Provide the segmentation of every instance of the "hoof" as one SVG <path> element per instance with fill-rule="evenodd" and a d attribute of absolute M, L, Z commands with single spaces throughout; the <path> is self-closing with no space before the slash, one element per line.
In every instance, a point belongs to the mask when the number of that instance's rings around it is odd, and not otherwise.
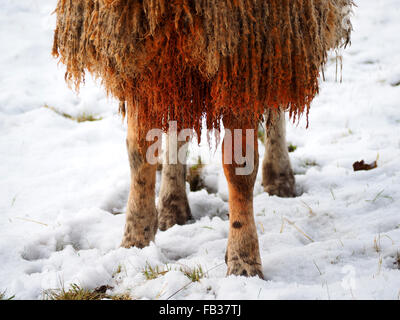
<path fill-rule="evenodd" d="M 158 223 L 160 231 L 164 231 L 172 227 L 177 224 L 178 225 L 183 225 L 192 218 L 191 211 L 188 202 L 187 198 L 174 198 L 170 197 L 170 198 L 160 200 L 160 204 L 158 208 L 159 215 L 158 216 Z"/>
<path fill-rule="evenodd" d="M 161 211 L 160 209 L 159 222 L 159 228 L 161 231 L 165 231 L 175 225 L 183 225 L 192 218 L 190 210 L 180 211 L 175 211 L 173 212 L 170 208 L 169 210 L 165 210 Z"/>
<path fill-rule="evenodd" d="M 243 259 L 239 258 L 237 255 L 233 255 L 230 259 L 226 253 L 225 260 L 227 267 L 227 276 L 232 275 L 240 276 L 253 277 L 257 276 L 261 279 L 264 279 L 261 262 L 257 258 L 253 260 Z"/>
<path fill-rule="evenodd" d="M 150 244 L 150 240 L 149 242 L 139 241 L 133 239 L 127 238 L 124 237 L 120 246 L 124 248 L 128 248 L 128 249 L 132 247 L 136 247 L 141 249 L 149 245 Z"/>
<path fill-rule="evenodd" d="M 264 186 L 264 191 L 271 195 L 286 198 L 296 197 L 295 186 L 295 179 L 293 174 L 294 173 L 290 172 L 286 174 L 281 174 L 273 180 L 269 179 L 267 181 L 263 181 L 262 185 Z"/>
<path fill-rule="evenodd" d="M 143 248 L 149 245 L 151 241 L 154 241 L 155 237 L 158 228 L 157 214 L 155 208 L 153 212 L 149 212 L 149 216 L 139 214 L 133 215 L 136 219 L 128 218 L 125 225 L 125 230 L 122 242 L 120 247 L 128 248 L 135 247 L 139 248 Z"/>
<path fill-rule="evenodd" d="M 234 261 L 230 260 L 232 261 L 228 261 L 227 266 L 228 264 L 227 276 L 232 275 L 241 276 L 252 277 L 257 276 L 261 279 L 264 279 L 262 271 L 261 264 L 252 262 L 248 263 L 244 261 L 236 260 L 238 261 Z"/>
<path fill-rule="evenodd" d="M 281 163 L 276 163 L 276 158 L 274 160 L 275 162 L 266 162 L 264 159 L 262 174 L 262 186 L 264 187 L 264 191 L 271 195 L 287 198 L 294 197 L 296 196 L 295 187 L 295 179 L 294 174 L 288 159 L 287 158 L 285 162 L 284 158 Z"/>
<path fill-rule="evenodd" d="M 152 231 L 151 233 L 149 230 L 151 228 L 146 228 L 142 229 L 144 230 L 143 234 L 139 235 L 138 233 L 133 234 L 127 233 L 125 231 L 125 234 L 121 243 L 121 247 L 127 248 L 136 247 L 141 249 L 149 245 L 151 241 L 154 241 L 156 232 Z"/>
<path fill-rule="evenodd" d="M 280 181 L 279 183 L 270 185 L 264 186 L 264 191 L 268 193 L 268 194 L 272 196 L 276 196 L 284 198 L 291 198 L 296 197 L 295 189 L 294 185 L 295 184 L 288 181 Z"/>

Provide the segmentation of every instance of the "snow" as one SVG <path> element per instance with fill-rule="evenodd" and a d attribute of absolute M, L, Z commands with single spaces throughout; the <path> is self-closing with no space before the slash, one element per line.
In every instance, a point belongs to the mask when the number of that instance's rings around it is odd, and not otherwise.
<path fill-rule="evenodd" d="M 0 7 L 0 157 L 0 290 L 19 299 L 42 299 L 44 290 L 66 287 L 74 283 L 90 289 L 105 285 L 112 285 L 114 293 L 130 293 L 133 298 L 150 299 L 398 299 L 400 294 L 400 235 L 400 108 L 400 44 L 398 40 L 400 4 L 397 0 L 359 1 L 355 13 L 352 46 L 343 53 L 343 84 L 335 81 L 335 62 L 333 57 L 325 73 L 326 81 L 321 84 L 321 93 L 312 104 L 307 130 L 305 118 L 298 124 L 288 124 L 287 139 L 298 148 L 290 156 L 296 176 L 297 199 L 282 199 L 262 192 L 260 171 L 256 181 L 254 205 L 265 279 L 227 276 L 224 258 L 228 232 L 227 186 L 221 167 L 221 151 L 210 152 L 205 144 L 190 147 L 190 158 L 195 164 L 199 154 L 207 165 L 203 173 L 207 189 L 188 193 L 194 220 L 184 226 L 176 226 L 164 232 L 159 231 L 153 244 L 143 249 L 119 247 L 126 215 L 113 213 L 123 212 L 129 189 L 129 168 L 125 145 L 126 126 L 117 113 L 117 102 L 105 96 L 101 86 L 89 77 L 79 95 L 68 89 L 64 82 L 65 69 L 50 56 L 55 18 L 52 14 L 56 0 L 1 0 Z M 78 123 L 58 115 L 44 104 L 74 116 L 86 114 L 102 117 L 101 121 Z M 207 275 L 200 281 L 192 283 L 180 269 L 200 266 Z M 143 273 L 147 264 L 171 270 L 153 280 L 147 280 Z M 371 163 L 377 159 L 378 169 L 353 172 L 352 163 L 361 160 Z M 264 151 L 260 143 L 261 157 Z"/>

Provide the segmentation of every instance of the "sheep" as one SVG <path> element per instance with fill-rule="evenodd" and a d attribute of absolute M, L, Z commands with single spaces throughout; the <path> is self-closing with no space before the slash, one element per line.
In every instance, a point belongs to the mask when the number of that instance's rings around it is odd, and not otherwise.
<path fill-rule="evenodd" d="M 352 26 L 348 18 L 353 4 L 351 0 L 103 0 L 58 0 L 56 11 L 57 21 L 54 37 L 53 55 L 66 66 L 65 80 L 78 91 L 87 71 L 100 79 L 107 93 L 120 100 L 120 112 L 127 120 L 127 145 L 131 174 L 131 185 L 127 207 L 125 229 L 122 246 L 143 248 L 154 240 L 157 229 L 165 230 L 176 224 L 184 224 L 191 216 L 185 188 L 185 163 L 167 163 L 163 167 L 161 188 L 157 208 L 155 202 L 155 187 L 156 165 L 145 156 L 153 145 L 146 137 L 151 129 L 156 128 L 168 133 L 167 140 L 171 139 L 171 121 L 176 123 L 176 130 L 190 129 L 200 137 L 203 129 L 219 131 L 222 124 L 226 133 L 222 144 L 223 168 L 228 184 L 230 228 L 226 253 L 227 275 L 263 276 L 257 233 L 253 213 L 253 190 L 259 163 L 256 130 L 260 121 L 267 120 L 266 155 L 263 162 L 263 186 L 268 193 L 283 196 L 294 196 L 294 178 L 285 144 L 284 115 L 286 111 L 294 122 L 304 113 L 308 114 L 311 102 L 319 92 L 319 74 L 326 63 L 329 50 L 348 45 Z M 176 155 L 177 149 L 172 148 L 165 151 L 170 155 Z M 184 147 L 185 141 L 177 141 L 174 147 Z M 239 132 L 233 139 L 228 133 Z M 246 167 L 252 168 L 243 175 Z M 201 127 L 204 119 L 207 127 Z"/>

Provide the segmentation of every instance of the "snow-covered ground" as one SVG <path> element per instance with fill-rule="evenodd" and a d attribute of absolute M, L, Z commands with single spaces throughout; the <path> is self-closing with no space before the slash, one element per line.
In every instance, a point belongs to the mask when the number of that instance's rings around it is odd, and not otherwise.
<path fill-rule="evenodd" d="M 398 299 L 400 295 L 400 109 L 400 2 L 396 0 L 360 0 L 355 13 L 352 46 L 344 52 L 343 84 L 335 81 L 335 61 L 331 60 L 319 96 L 312 104 L 309 129 L 305 129 L 305 118 L 298 125 L 288 124 L 288 142 L 298 147 L 290 156 L 295 172 L 299 197 L 291 199 L 272 197 L 262 192 L 260 174 L 257 179 L 254 202 L 265 281 L 255 278 L 225 277 L 224 256 L 228 233 L 226 184 L 221 167 L 220 150 L 213 154 L 204 172 L 205 183 L 216 193 L 202 191 L 188 193 L 195 220 L 184 226 L 176 226 L 165 232 L 158 232 L 155 242 L 145 249 L 120 249 L 125 214 L 111 214 L 124 209 L 129 187 L 129 168 L 125 145 L 126 126 L 117 113 L 117 103 L 105 96 L 100 86 L 89 79 L 78 96 L 64 84 L 64 70 L 50 55 L 55 18 L 52 14 L 57 0 L 0 0 L 0 291 L 20 299 L 42 299 L 43 291 L 76 284 L 89 289 L 109 284 L 115 293 L 130 293 L 132 298 L 147 299 L 294 299 Z M 204 278 L 185 287 L 190 281 L 179 269 L 199 266 L 207 272 Z M 86 114 L 102 117 L 101 121 L 79 123 L 61 116 L 43 105 L 75 116 Z M 147 280 L 142 272 L 146 265 L 171 269 L 154 280 Z M 378 169 L 353 172 L 352 163 L 362 159 L 369 163 L 377 159 Z M 194 161 L 199 153 L 207 160 L 207 147 L 192 147 L 190 155 Z"/>

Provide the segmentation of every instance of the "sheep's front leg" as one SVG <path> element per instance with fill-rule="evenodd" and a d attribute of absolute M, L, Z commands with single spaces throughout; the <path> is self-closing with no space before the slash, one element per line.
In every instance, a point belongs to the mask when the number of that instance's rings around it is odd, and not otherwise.
<path fill-rule="evenodd" d="M 253 212 L 253 190 L 258 168 L 258 159 L 257 136 L 254 129 L 252 138 L 246 142 L 245 132 L 235 136 L 234 134 L 230 137 L 225 134 L 223 145 L 223 166 L 228 185 L 229 199 L 229 221 L 230 225 L 227 249 L 225 259 L 227 266 L 227 275 L 259 276 L 261 279 L 263 277 L 257 232 Z M 237 154 L 238 153 L 247 155 L 243 163 L 238 162 L 235 156 L 235 149 Z M 224 123 L 225 129 L 233 133 L 234 127 L 228 126 Z M 246 170 L 239 172 L 246 167 L 250 168 L 246 173 Z"/>
<path fill-rule="evenodd" d="M 285 112 L 279 111 L 273 122 L 266 131 L 265 138 L 265 151 L 262 170 L 262 185 L 265 191 L 271 195 L 275 195 L 281 197 L 295 197 L 295 180 L 289 157 L 286 141 Z M 270 116 L 266 113 L 266 119 Z"/>
<path fill-rule="evenodd" d="M 150 242 L 154 240 L 158 224 L 157 217 L 157 213 L 155 205 L 155 187 L 156 165 L 149 164 L 146 160 L 146 155 L 147 145 L 144 141 L 145 137 L 144 133 L 138 130 L 138 118 L 136 114 L 128 114 L 128 124 L 127 145 L 131 174 L 131 183 L 126 215 L 126 223 L 122 246 L 128 248 L 133 246 L 141 248 L 148 246 Z"/>
<path fill-rule="evenodd" d="M 187 142 L 182 142 L 174 141 L 169 132 L 166 139 L 166 150 L 163 164 L 158 206 L 158 217 L 160 230 L 166 230 L 176 224 L 181 225 L 185 224 L 191 217 L 191 213 L 186 192 L 186 164 Z"/>

